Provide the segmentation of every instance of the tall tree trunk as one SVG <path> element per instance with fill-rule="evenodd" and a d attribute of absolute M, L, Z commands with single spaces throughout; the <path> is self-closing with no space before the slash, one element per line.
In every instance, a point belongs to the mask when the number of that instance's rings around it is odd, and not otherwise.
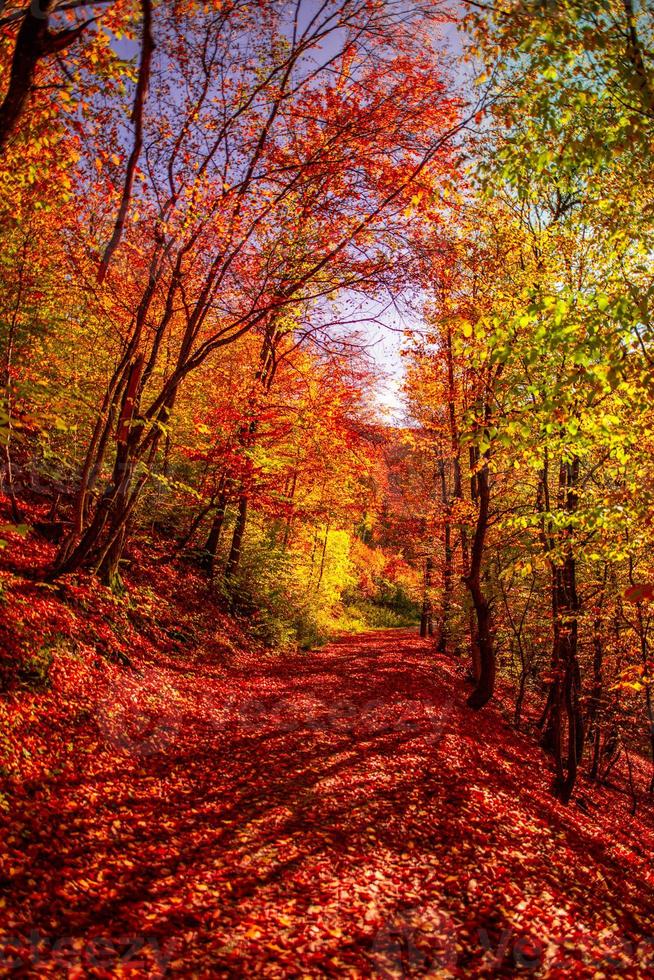
<path fill-rule="evenodd" d="M 4 360 L 2 386 L 5 392 L 5 404 L 6 424 L 2 449 L 5 462 L 6 486 L 7 495 L 10 501 L 12 516 L 15 521 L 22 521 L 22 515 L 16 499 L 12 453 L 13 421 L 13 401 L 12 380 L 14 351 L 18 326 L 18 322 L 23 300 L 25 270 L 27 261 L 27 248 L 28 242 L 27 237 L 23 244 L 23 252 L 20 264 L 18 289 L 9 327 Z"/>
<path fill-rule="evenodd" d="M 119 383 L 111 395 L 113 406 L 122 390 L 122 398 L 116 433 L 116 452 L 111 480 L 98 502 L 93 517 L 83 530 L 89 482 L 83 482 L 79 492 L 74 534 L 62 547 L 53 571 L 57 575 L 72 571 L 87 563 L 94 564 L 105 581 L 114 579 L 125 540 L 125 526 L 145 483 L 147 471 L 136 479 L 136 470 L 139 463 L 145 463 L 144 453 L 139 446 L 140 431 L 132 425 L 138 410 L 139 390 L 143 373 L 144 359 L 139 355 L 124 369 L 124 387 Z M 110 414 L 106 417 L 104 434 L 96 425 L 97 440 L 94 449 L 104 453 L 107 438 L 106 428 L 114 416 Z M 157 427 L 152 433 L 149 452 L 150 460 L 154 457 L 161 435 L 161 428 Z M 89 465 L 90 455 L 84 468 L 87 480 L 93 467 Z M 77 537 L 77 529 L 82 529 L 81 536 Z"/>
<path fill-rule="evenodd" d="M 496 657 L 491 628 L 490 608 L 481 586 L 481 575 L 485 538 L 488 526 L 490 498 L 488 459 L 488 451 L 481 457 L 476 476 L 476 494 L 478 502 L 477 518 L 471 553 L 470 569 L 465 581 L 470 593 L 476 617 L 476 640 L 479 653 L 480 673 L 474 689 L 468 699 L 468 705 L 477 710 L 484 706 L 493 696 L 496 676 Z"/>
<path fill-rule="evenodd" d="M 448 647 L 450 627 L 450 614 L 452 602 L 453 560 L 451 523 L 451 502 L 447 491 L 446 470 L 445 460 L 441 458 L 440 463 L 441 499 L 443 510 L 444 549 L 443 562 L 443 582 L 441 607 L 438 630 L 438 644 L 437 648 L 440 653 L 445 653 Z"/>
<path fill-rule="evenodd" d="M 276 352 L 278 343 L 282 336 L 273 317 L 266 328 L 259 356 L 259 363 L 252 388 L 249 393 L 247 415 L 240 425 L 238 436 L 239 444 L 244 452 L 251 451 L 254 444 L 259 423 L 260 395 L 267 396 L 273 384 L 277 368 Z M 237 514 L 232 536 L 231 546 L 225 569 L 225 581 L 230 580 L 237 572 L 241 558 L 243 539 L 247 523 L 249 499 L 252 489 L 252 463 L 247 459 L 245 475 L 242 479 L 239 493 Z M 216 547 L 222 526 L 222 518 L 217 514 L 215 523 Z M 207 541 L 207 549 L 211 552 L 212 541 Z"/>
<path fill-rule="evenodd" d="M 572 530 L 569 522 L 564 532 L 565 555 L 563 563 L 554 567 L 554 593 L 556 601 L 556 617 L 554 628 L 553 662 L 555 673 L 552 708 L 553 712 L 554 744 L 557 773 L 555 788 L 558 796 L 565 804 L 570 800 L 576 781 L 584 743 L 584 725 L 580 702 L 581 680 L 577 655 L 578 641 L 578 616 L 580 608 L 576 582 L 576 561 L 571 537 Z M 575 456 L 570 460 L 562 460 L 560 468 L 559 483 L 563 498 L 563 511 L 570 517 L 576 512 L 578 503 L 577 487 L 579 475 L 579 459 Z"/>
<path fill-rule="evenodd" d="M 320 589 L 321 583 L 323 578 L 326 560 L 326 556 L 331 523 L 331 519 L 328 517 L 321 555 L 319 574 L 316 586 L 316 594 Z"/>
<path fill-rule="evenodd" d="M 539 474 L 536 501 L 536 508 L 540 516 L 539 534 L 543 550 L 548 560 L 550 571 L 550 594 L 552 627 L 555 635 L 558 621 L 557 604 L 557 597 L 555 585 L 555 567 L 551 558 L 554 544 L 551 516 L 550 487 L 550 467 L 548 450 L 545 446 L 542 469 Z M 556 741 L 554 704 L 557 693 L 555 681 L 551 680 L 549 684 L 547 698 L 537 727 L 541 730 L 540 746 L 551 755 L 556 755 Z M 552 674 L 555 678 L 559 665 L 553 660 L 551 666 Z M 553 642 L 553 656 L 556 656 L 557 644 Z"/>
<path fill-rule="evenodd" d="M 603 691 L 603 656 L 602 625 L 601 616 L 596 616 L 593 626 L 593 684 L 588 705 L 586 740 L 592 745 L 593 750 L 589 773 L 591 779 L 597 779 L 599 770 L 601 739 L 601 723 L 600 714 Z M 603 599 L 603 593 L 600 598 L 600 603 Z"/>
<path fill-rule="evenodd" d="M 218 497 L 214 514 L 202 557 L 201 562 L 202 567 L 206 570 L 210 579 L 215 577 L 217 554 L 226 512 L 228 500 L 228 495 L 226 490 L 223 486 Z"/>
<path fill-rule="evenodd" d="M 447 364 L 448 389 L 447 393 L 449 430 L 452 461 L 452 475 L 453 479 L 452 496 L 452 504 L 457 501 L 461 502 L 464 500 L 461 461 L 461 444 L 459 427 L 456 414 L 457 404 L 457 393 L 451 330 L 448 324 L 445 342 L 445 349 Z M 471 661 L 471 673 L 476 684 L 480 679 L 481 666 L 475 621 L 475 609 L 471 607 L 468 613 L 468 627 Z M 464 581 L 469 572 L 470 568 L 470 558 L 467 526 L 461 521 L 459 528 L 462 568 Z"/>
<path fill-rule="evenodd" d="M 293 470 L 290 487 L 288 494 L 288 512 L 285 523 L 283 537 L 281 547 L 283 552 L 287 551 L 289 545 L 292 525 L 293 513 L 293 505 L 297 486 L 298 472 L 297 464 Z"/>
<path fill-rule="evenodd" d="M 233 532 L 231 546 L 225 570 L 225 579 L 230 580 L 237 572 L 241 558 L 243 538 L 247 522 L 248 508 L 248 497 L 247 493 L 242 491 L 239 496 L 237 514 Z"/>
<path fill-rule="evenodd" d="M 646 624 L 644 620 L 642 602 L 638 602 L 636 611 L 642 661 L 645 702 L 648 724 L 648 733 L 650 745 L 652 772 L 649 788 L 650 793 L 654 791 L 654 707 L 651 687 L 652 679 L 649 664 L 649 647 Z"/>
<path fill-rule="evenodd" d="M 431 594 L 433 571 L 433 557 L 430 553 L 426 555 L 425 561 L 424 582 L 423 600 L 420 625 L 420 637 L 425 638 L 433 634 L 433 610 Z"/>

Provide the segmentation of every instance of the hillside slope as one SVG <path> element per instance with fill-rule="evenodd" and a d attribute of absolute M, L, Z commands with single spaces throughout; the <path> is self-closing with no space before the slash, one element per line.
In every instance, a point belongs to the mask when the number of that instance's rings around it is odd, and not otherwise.
<path fill-rule="evenodd" d="M 139 655 L 133 669 L 103 663 L 101 684 L 85 680 L 75 692 L 74 657 L 59 659 L 53 684 L 68 686 L 68 714 L 56 713 L 48 693 L 18 700 L 29 758 L 13 781 L 3 837 L 4 962 L 18 956 L 25 970 L 49 975 L 128 976 L 509 976 L 519 972 L 551 977 L 649 976 L 653 947 L 647 943 L 654 919 L 651 825 L 628 815 L 628 800 L 612 791 L 581 786 L 581 804 L 563 808 L 549 795 L 549 765 L 540 751 L 512 731 L 495 705 L 470 720 L 462 671 L 411 633 L 390 631 L 339 640 L 320 651 L 290 656 L 241 649 L 172 648 Z M 79 710 L 72 724 L 70 706 L 76 698 Z"/>

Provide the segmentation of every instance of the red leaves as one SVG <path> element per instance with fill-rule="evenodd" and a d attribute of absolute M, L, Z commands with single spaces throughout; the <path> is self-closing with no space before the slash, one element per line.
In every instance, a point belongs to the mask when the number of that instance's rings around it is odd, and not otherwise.
<path fill-rule="evenodd" d="M 645 601 L 649 602 L 654 600 L 654 584 L 648 583 L 642 583 L 628 587 L 624 593 L 624 599 L 630 603 L 637 603 Z"/>
<path fill-rule="evenodd" d="M 594 977 L 614 957 L 628 976 L 647 976 L 646 949 L 637 924 L 646 920 L 652 875 L 642 843 L 652 837 L 649 825 L 622 820 L 622 800 L 603 789 L 584 787 L 593 810 L 562 809 L 549 795 L 547 771 L 539 751 L 509 731 L 491 708 L 469 733 L 463 679 L 422 640 L 395 631 L 342 640 L 319 652 L 282 657 L 240 647 L 227 660 L 210 641 L 218 626 L 203 617 L 193 581 L 162 567 L 159 585 L 171 598 L 183 591 L 192 614 L 154 602 L 158 618 L 148 620 L 143 596 L 131 589 L 154 643 L 134 632 L 134 672 L 79 654 L 56 654 L 51 693 L 12 697 L 16 721 L 11 738 L 29 754 L 15 760 L 4 848 L 11 860 L 5 883 L 5 948 L 30 963 L 36 929 L 43 975 L 162 976 L 167 968 L 178 974 L 290 976 L 300 968 L 308 976 L 401 976 L 408 968 L 470 978 L 526 967 L 527 961 L 554 977 Z M 167 653 L 156 649 L 173 627 L 169 614 L 194 640 Z M 74 585 L 86 619 L 97 621 L 102 598 Z"/>

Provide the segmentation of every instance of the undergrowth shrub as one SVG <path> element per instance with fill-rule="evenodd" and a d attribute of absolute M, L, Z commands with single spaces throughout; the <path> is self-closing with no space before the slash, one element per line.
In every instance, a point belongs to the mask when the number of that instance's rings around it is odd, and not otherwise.
<path fill-rule="evenodd" d="M 50 685 L 50 671 L 53 660 L 53 650 L 51 646 L 46 646 L 37 650 L 31 655 L 25 658 L 19 666 L 17 672 L 17 677 L 22 684 L 34 691 L 46 690 Z"/>

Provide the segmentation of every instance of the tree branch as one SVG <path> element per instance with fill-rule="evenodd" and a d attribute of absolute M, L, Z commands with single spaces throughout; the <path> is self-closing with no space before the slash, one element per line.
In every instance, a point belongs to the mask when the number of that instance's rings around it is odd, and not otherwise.
<path fill-rule="evenodd" d="M 98 271 L 97 280 L 101 284 L 105 279 L 111 259 L 121 240 L 126 221 L 132 194 L 136 170 L 143 144 L 143 117 L 150 77 L 152 58 L 155 47 L 152 31 L 152 0 L 141 0 L 143 19 L 140 66 L 132 117 L 134 125 L 134 142 L 127 166 L 121 201 L 112 236 L 106 248 Z"/>

